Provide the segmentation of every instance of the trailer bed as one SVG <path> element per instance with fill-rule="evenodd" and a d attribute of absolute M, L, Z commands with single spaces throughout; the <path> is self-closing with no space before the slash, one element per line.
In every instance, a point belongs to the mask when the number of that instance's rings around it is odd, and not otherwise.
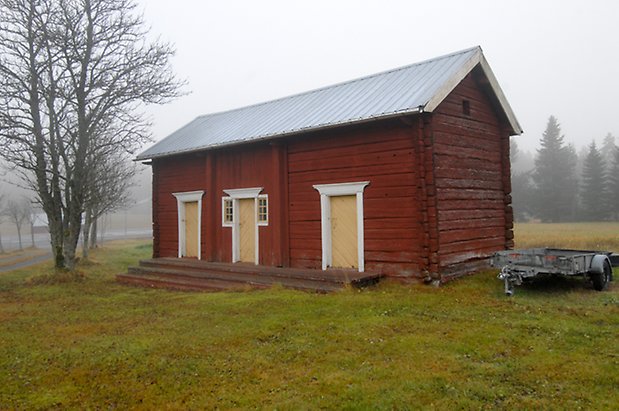
<path fill-rule="evenodd" d="M 579 250 L 547 248 L 533 248 L 527 249 L 501 251 L 494 254 L 491 259 L 491 266 L 502 269 L 497 277 L 505 282 L 505 294 L 512 295 L 514 291 L 514 285 L 520 285 L 522 282 L 540 275 L 582 276 L 591 280 L 595 289 L 600 291 L 606 288 L 609 281 L 612 281 L 612 264 L 616 259 L 613 253 L 605 251 Z"/>

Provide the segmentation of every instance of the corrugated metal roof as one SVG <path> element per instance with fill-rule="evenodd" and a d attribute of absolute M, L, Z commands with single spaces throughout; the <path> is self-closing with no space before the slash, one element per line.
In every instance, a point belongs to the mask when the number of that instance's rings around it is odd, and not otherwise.
<path fill-rule="evenodd" d="M 481 64 L 512 126 L 514 133 L 519 134 L 521 130 L 479 47 L 474 48 L 362 78 L 267 102 L 223 112 L 204 115 L 197 118 L 140 154 L 136 160 L 147 159 L 293 134 L 306 131 L 319 129 L 424 111 L 432 111 L 476 65 Z"/>

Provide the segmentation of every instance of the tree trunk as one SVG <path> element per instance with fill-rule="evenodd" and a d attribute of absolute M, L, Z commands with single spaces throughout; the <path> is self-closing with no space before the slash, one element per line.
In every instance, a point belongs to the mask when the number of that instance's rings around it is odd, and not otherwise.
<path fill-rule="evenodd" d="M 69 270 L 73 271 L 76 266 L 76 251 L 81 229 L 81 213 L 73 211 L 73 215 L 68 216 L 69 221 L 63 237 L 64 243 L 64 249 L 65 267 Z"/>
<path fill-rule="evenodd" d="M 54 259 L 54 265 L 56 269 L 64 269 L 65 267 L 64 253 L 63 244 L 64 246 L 63 237 L 63 225 L 61 219 L 58 217 L 62 214 L 53 214 L 47 213 L 48 219 L 48 224 L 50 235 L 50 239 L 52 251 Z"/>
<path fill-rule="evenodd" d="M 98 218 L 94 218 L 91 225 L 90 240 L 90 248 L 93 249 L 97 247 L 97 228 Z"/>
<path fill-rule="evenodd" d="M 65 268 L 71 271 L 75 270 L 76 264 L 76 253 L 77 245 L 79 238 L 79 230 L 77 234 L 74 232 L 76 228 L 72 228 L 64 237 L 64 250 Z M 80 228 L 77 229 L 80 230 Z"/>
<path fill-rule="evenodd" d="M 5 251 L 2 244 L 1 232 L 0 235 L 0 253 L 4 253 Z"/>
<path fill-rule="evenodd" d="M 92 222 L 92 215 L 89 209 L 85 213 L 85 217 L 84 224 L 82 228 L 82 256 L 84 259 L 88 259 L 89 253 L 89 238 Z"/>
<path fill-rule="evenodd" d="M 18 240 L 19 246 L 19 250 L 23 250 L 22 242 L 21 227 L 20 225 L 17 225 Z"/>
<path fill-rule="evenodd" d="M 34 248 L 36 247 L 35 242 L 34 226 L 34 222 L 31 221 L 30 225 L 31 241 L 31 247 Z"/>

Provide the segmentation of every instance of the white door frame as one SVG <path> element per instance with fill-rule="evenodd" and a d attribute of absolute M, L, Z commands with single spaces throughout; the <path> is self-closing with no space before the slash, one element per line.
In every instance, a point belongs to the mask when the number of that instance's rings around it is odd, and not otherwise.
<path fill-rule="evenodd" d="M 257 211 L 258 204 L 257 199 L 264 187 L 256 187 L 254 188 L 228 189 L 222 190 L 233 200 L 233 212 L 232 237 L 232 262 L 235 263 L 240 261 L 240 231 L 239 227 L 240 219 L 240 213 L 239 200 L 244 199 L 254 199 L 254 212 L 255 234 L 255 264 L 259 265 L 259 237 Z"/>
<path fill-rule="evenodd" d="M 171 193 L 177 199 L 178 225 L 178 257 L 181 258 L 186 254 L 186 241 L 185 236 L 186 230 L 186 226 L 185 215 L 186 217 L 185 203 L 198 201 L 198 247 L 197 258 L 201 260 L 201 231 L 202 225 L 201 221 L 202 215 L 202 198 L 205 192 L 204 190 L 198 191 Z"/>
<path fill-rule="evenodd" d="M 363 194 L 364 188 L 370 183 L 370 181 L 358 182 L 312 185 L 320 194 L 321 212 L 321 234 L 322 256 L 322 270 L 325 270 L 332 265 L 332 249 L 331 226 L 331 214 L 330 197 L 335 196 L 343 196 L 356 195 L 357 225 L 357 235 L 358 269 L 359 272 L 364 272 L 364 237 L 363 204 Z"/>

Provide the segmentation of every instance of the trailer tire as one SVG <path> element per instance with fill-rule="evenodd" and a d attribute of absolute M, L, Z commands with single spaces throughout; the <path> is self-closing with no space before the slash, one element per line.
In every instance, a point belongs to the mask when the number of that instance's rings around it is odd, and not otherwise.
<path fill-rule="evenodd" d="M 603 269 L 599 272 L 594 272 L 590 274 L 594 289 L 598 291 L 601 291 L 607 288 L 608 283 L 611 279 L 612 273 L 612 269 L 607 259 L 603 264 Z"/>

